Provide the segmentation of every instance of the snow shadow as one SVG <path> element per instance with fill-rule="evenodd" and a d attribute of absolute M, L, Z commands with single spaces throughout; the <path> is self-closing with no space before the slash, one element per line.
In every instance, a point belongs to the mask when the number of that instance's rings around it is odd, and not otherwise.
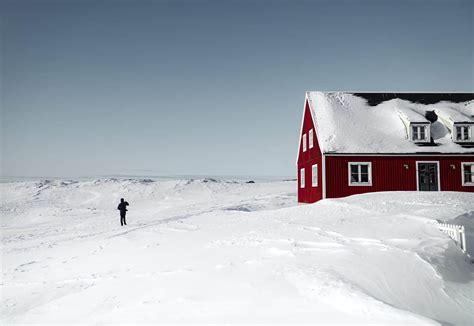
<path fill-rule="evenodd" d="M 453 219 L 449 221 L 446 222 L 449 223 L 455 224 L 459 225 L 463 225 L 465 227 L 466 237 L 467 251 L 470 256 L 474 258 L 474 211 L 471 211 L 464 214 L 462 214 Z"/>
<path fill-rule="evenodd" d="M 474 248 L 474 211 L 470 211 L 460 215 L 453 219 L 445 222 L 451 224 L 463 225 L 465 227 L 467 248 L 467 255 L 461 253 L 461 249 L 454 251 L 450 251 L 453 253 L 459 253 L 456 255 L 444 255 L 430 259 L 437 261 L 436 263 L 440 268 L 439 272 L 444 280 L 459 283 L 467 284 L 470 282 L 474 281 L 474 277 L 473 266 L 474 262 L 473 258 Z M 452 239 L 450 241 L 449 246 L 457 246 Z"/>

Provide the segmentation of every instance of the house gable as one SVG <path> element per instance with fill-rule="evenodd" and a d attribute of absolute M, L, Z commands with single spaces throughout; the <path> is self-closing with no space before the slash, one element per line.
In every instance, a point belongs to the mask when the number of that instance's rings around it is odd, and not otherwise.
<path fill-rule="evenodd" d="M 297 164 L 302 163 L 315 158 L 321 156 L 322 153 L 319 142 L 318 132 L 315 127 L 313 116 L 313 111 L 310 106 L 309 102 L 306 98 L 305 102 L 302 119 L 299 137 L 299 141 L 297 158 L 296 162 Z M 309 135 L 311 129 L 313 133 L 313 143 L 310 149 L 309 139 Z M 304 134 L 306 138 L 306 149 L 307 150 L 303 151 L 303 138 Z"/>
<path fill-rule="evenodd" d="M 301 125 L 298 150 L 297 161 L 298 198 L 299 202 L 305 202 L 309 203 L 322 199 L 324 182 L 322 155 L 318 139 L 318 133 L 315 127 L 312 111 L 308 100 L 306 100 L 304 107 Z"/>

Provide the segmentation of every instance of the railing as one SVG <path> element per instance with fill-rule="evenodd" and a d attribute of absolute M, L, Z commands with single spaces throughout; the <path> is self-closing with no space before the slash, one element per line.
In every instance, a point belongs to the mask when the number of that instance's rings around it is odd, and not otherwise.
<path fill-rule="evenodd" d="M 456 243 L 462 250 L 465 254 L 467 251 L 467 247 L 465 233 L 465 227 L 461 225 L 448 224 L 444 223 L 438 223 L 438 226 L 441 231 L 446 234 L 452 239 L 456 242 Z"/>

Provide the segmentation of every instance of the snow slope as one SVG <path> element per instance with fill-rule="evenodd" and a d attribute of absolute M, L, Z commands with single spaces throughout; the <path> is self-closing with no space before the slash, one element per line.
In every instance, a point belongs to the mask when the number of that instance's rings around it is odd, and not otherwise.
<path fill-rule="evenodd" d="M 469 233 L 473 230 L 474 195 L 465 193 L 376 193 L 322 201 L 316 204 L 295 206 L 295 182 L 268 182 L 249 184 L 208 179 L 160 181 L 107 179 L 83 182 L 67 181 L 24 182 L 0 184 L 1 237 L 2 241 L 1 320 L 4 324 L 33 323 L 211 323 L 316 323 L 447 324 L 468 325 L 474 320 L 473 303 L 474 267 L 449 238 L 436 228 L 435 219 L 464 223 Z M 116 207 L 121 196 L 130 202 L 127 227 L 121 227 Z"/>

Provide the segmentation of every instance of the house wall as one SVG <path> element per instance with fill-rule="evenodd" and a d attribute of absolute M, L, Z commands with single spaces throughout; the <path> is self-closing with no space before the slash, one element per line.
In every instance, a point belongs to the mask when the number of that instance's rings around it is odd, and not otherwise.
<path fill-rule="evenodd" d="M 369 192 L 386 191 L 417 191 L 417 180 L 416 161 L 439 161 L 440 185 L 440 191 L 453 191 L 474 192 L 474 186 L 462 186 L 461 162 L 474 162 L 474 155 L 465 156 L 336 156 L 326 155 L 326 198 L 334 198 Z M 372 162 L 372 186 L 349 186 L 348 165 L 349 162 Z M 408 164 L 408 169 L 404 168 L 404 164 Z"/>
<path fill-rule="evenodd" d="M 319 147 L 318 141 L 311 114 L 308 101 L 306 100 L 302 125 L 302 131 L 300 135 L 300 145 L 297 166 L 298 194 L 298 202 L 311 203 L 322 199 L 322 184 L 323 180 L 322 175 L 322 158 L 321 151 Z M 318 164 L 318 187 L 312 187 L 312 177 L 311 172 L 313 164 Z M 305 188 L 300 188 L 300 169 L 305 168 Z M 309 146 L 309 129 L 313 129 L 314 147 L 310 149 Z M 301 138 L 305 133 L 307 140 L 307 150 L 303 153 L 303 142 Z"/>

